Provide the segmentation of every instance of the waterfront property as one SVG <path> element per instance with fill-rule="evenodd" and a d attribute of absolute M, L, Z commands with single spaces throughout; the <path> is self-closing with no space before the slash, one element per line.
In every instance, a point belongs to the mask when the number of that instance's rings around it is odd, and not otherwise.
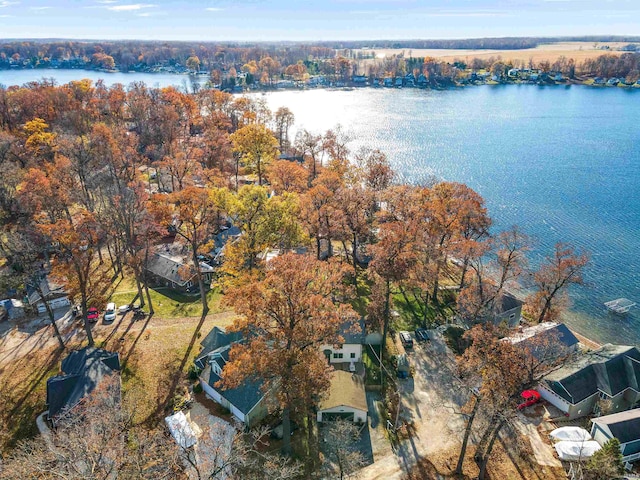
<path fill-rule="evenodd" d="M 623 456 L 623 462 L 633 462 L 640 459 L 640 408 L 636 408 L 631 410 L 595 418 L 591 420 L 592 424 L 591 435 L 595 441 L 602 445 L 613 438 L 619 439 L 620 445 L 620 449 Z"/>
<path fill-rule="evenodd" d="M 571 332 L 565 324 L 560 324 L 553 322 L 543 322 L 543 323 L 522 329 L 521 331 L 505 339 L 518 347 L 530 350 L 532 355 L 537 358 L 545 358 L 551 360 L 568 356 L 577 351 L 579 342 L 575 335 Z"/>
<path fill-rule="evenodd" d="M 607 344 L 597 350 L 581 355 L 561 368 L 545 376 L 536 388 L 543 398 L 561 410 L 570 419 L 582 417 L 599 412 L 602 408 L 599 402 L 610 412 L 624 411 L 637 405 L 640 400 L 640 350 L 636 347 Z"/>
<path fill-rule="evenodd" d="M 499 325 L 503 324 L 508 326 L 509 328 L 513 328 L 519 325 L 521 317 L 523 302 L 518 299 L 510 293 L 505 292 L 495 302 L 493 310 L 493 317 L 492 319 L 494 324 Z"/>

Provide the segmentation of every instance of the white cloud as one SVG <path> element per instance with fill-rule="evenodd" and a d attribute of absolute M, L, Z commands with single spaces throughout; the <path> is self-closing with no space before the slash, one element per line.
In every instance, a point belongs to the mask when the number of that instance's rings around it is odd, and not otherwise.
<path fill-rule="evenodd" d="M 214 12 L 222 11 L 223 10 L 222 8 L 214 7 L 209 7 L 204 9 L 207 11 Z"/>
<path fill-rule="evenodd" d="M 109 10 L 121 12 L 128 11 L 135 11 L 147 8 L 153 8 L 158 6 L 154 4 L 128 4 L 126 5 L 117 5 L 105 7 Z"/>
<path fill-rule="evenodd" d="M 109 4 L 118 3 L 118 0 L 97 0 L 98 3 L 103 4 Z"/>
<path fill-rule="evenodd" d="M 494 11 L 490 10 L 482 11 L 459 11 L 444 11 L 426 14 L 430 17 L 502 17 L 513 16 L 507 12 L 501 11 Z"/>
<path fill-rule="evenodd" d="M 54 8 L 50 6 L 41 6 L 39 7 L 30 7 L 30 10 L 35 11 L 42 11 Z"/>
<path fill-rule="evenodd" d="M 18 4 L 20 3 L 16 1 L 0 0 L 0 8 L 8 7 L 9 6 Z"/>

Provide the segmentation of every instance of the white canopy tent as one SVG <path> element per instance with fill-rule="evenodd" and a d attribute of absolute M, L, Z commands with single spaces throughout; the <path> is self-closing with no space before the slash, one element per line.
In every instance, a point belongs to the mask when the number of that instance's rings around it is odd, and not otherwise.
<path fill-rule="evenodd" d="M 573 426 L 564 426 L 566 427 L 561 427 L 554 430 L 549 435 L 554 439 L 558 441 L 569 441 L 580 442 L 592 440 L 590 433 L 586 430 L 582 428 Z"/>

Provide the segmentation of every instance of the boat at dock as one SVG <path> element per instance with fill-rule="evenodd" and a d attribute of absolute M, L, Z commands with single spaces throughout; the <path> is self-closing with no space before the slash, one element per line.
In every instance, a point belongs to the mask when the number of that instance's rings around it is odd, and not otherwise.
<path fill-rule="evenodd" d="M 614 313 L 621 314 L 626 314 L 632 307 L 636 306 L 636 303 L 628 299 L 624 298 L 619 298 L 614 300 L 604 303 L 608 310 Z"/>

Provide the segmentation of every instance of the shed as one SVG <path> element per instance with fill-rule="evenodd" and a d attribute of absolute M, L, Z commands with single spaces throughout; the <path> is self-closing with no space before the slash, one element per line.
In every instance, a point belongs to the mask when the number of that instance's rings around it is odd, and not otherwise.
<path fill-rule="evenodd" d="M 359 376 L 343 371 L 336 371 L 332 372 L 331 385 L 328 395 L 320 402 L 317 414 L 317 422 L 329 421 L 337 418 L 341 418 L 358 423 L 365 423 L 367 420 L 367 413 L 368 411 L 365 388 L 362 380 Z"/>

